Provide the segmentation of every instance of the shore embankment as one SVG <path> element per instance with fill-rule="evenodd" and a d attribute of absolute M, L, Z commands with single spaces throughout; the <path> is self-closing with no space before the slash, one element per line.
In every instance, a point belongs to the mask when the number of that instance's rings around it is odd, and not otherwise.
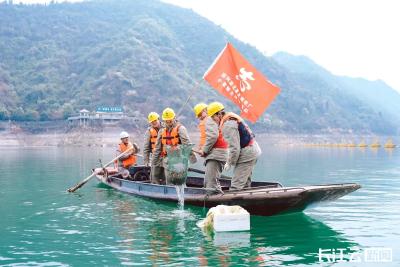
<path fill-rule="evenodd" d="M 78 129 L 68 132 L 50 131 L 36 134 L 24 132 L 0 131 L 0 147 L 14 147 L 12 146 L 27 147 L 58 146 L 61 147 L 67 146 L 94 147 L 100 147 L 115 146 L 119 141 L 119 133 L 124 129 L 114 128 L 95 131 L 88 129 Z M 328 145 L 337 146 L 343 146 L 351 144 L 357 145 L 363 142 L 367 145 L 378 142 L 383 146 L 389 138 L 393 140 L 393 143 L 399 145 L 400 141 L 400 137 L 392 136 L 363 135 L 345 134 L 294 134 L 272 133 L 256 133 L 256 138 L 264 143 L 268 143 L 272 145 L 283 146 L 324 146 Z M 129 132 L 132 140 L 142 146 L 145 128 L 141 131 L 138 130 Z M 199 135 L 196 129 L 189 131 L 192 142 L 197 143 Z"/>
<path fill-rule="evenodd" d="M 144 136 L 147 126 L 136 124 L 127 124 L 121 123 L 114 125 L 104 125 L 93 127 L 72 127 L 65 121 L 61 120 L 58 121 L 22 122 L 4 121 L 0 121 L 0 147 L 10 147 L 14 146 L 27 147 L 60 146 L 101 147 L 114 146 L 119 143 L 119 135 L 121 131 L 128 131 L 132 140 L 142 146 Z M 363 143 L 367 146 L 378 143 L 382 146 L 390 139 L 399 147 L 400 141 L 400 136 L 392 136 L 368 134 L 358 134 L 339 129 L 330 129 L 322 133 L 264 133 L 256 132 L 256 139 L 263 143 L 280 146 L 300 146 L 353 147 Z M 199 137 L 199 133 L 196 126 L 198 122 L 194 121 L 186 126 L 193 143 L 198 143 Z"/>

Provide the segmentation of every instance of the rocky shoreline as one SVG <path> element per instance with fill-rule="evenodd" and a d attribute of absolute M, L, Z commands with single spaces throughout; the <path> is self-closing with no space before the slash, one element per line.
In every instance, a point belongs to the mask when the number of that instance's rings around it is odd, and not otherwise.
<path fill-rule="evenodd" d="M 71 146 L 86 147 L 102 147 L 115 146 L 119 141 L 119 133 L 124 130 L 130 133 L 134 141 L 140 145 L 143 143 L 143 139 L 146 126 L 132 125 L 127 125 L 123 128 L 121 125 L 117 125 L 97 127 L 67 127 L 65 121 L 50 121 L 37 123 L 31 122 L 22 122 L 18 123 L 7 121 L 0 121 L 0 147 L 35 147 L 52 146 L 67 147 Z M 257 139 L 262 143 L 267 143 L 273 145 L 291 146 L 321 144 L 358 144 L 361 142 L 368 144 L 378 141 L 382 146 L 390 137 L 394 144 L 400 145 L 400 136 L 382 136 L 367 134 L 362 135 L 358 134 L 347 133 L 339 129 L 335 129 L 328 133 L 318 134 L 312 133 L 306 134 L 284 133 L 256 133 Z M 197 143 L 199 136 L 198 130 L 194 121 L 188 127 L 189 134 L 193 142 Z"/>
<path fill-rule="evenodd" d="M 122 129 L 116 128 L 100 132 L 96 132 L 88 130 L 78 130 L 65 133 L 61 132 L 45 133 L 35 134 L 23 132 L 0 131 L 0 147 L 37 147 L 50 146 L 67 147 L 71 146 L 86 147 L 102 147 L 115 146 L 119 141 L 119 134 Z M 357 144 L 363 141 L 368 145 L 378 140 L 382 146 L 390 137 L 397 146 L 400 142 L 400 137 L 388 136 L 364 135 L 352 135 L 334 134 L 330 135 L 322 134 L 288 134 L 264 133 L 262 134 L 257 134 L 257 139 L 264 143 L 269 143 L 274 145 L 293 146 L 315 144 L 326 144 L 353 143 Z M 141 145 L 143 142 L 144 131 L 129 131 L 134 141 Z M 200 137 L 195 130 L 189 132 L 192 141 L 196 143 Z"/>
<path fill-rule="evenodd" d="M 61 133 L 56 132 L 52 133 L 42 133 L 38 134 L 24 133 L 20 133 L 0 132 L 0 147 L 9 146 L 37 147 L 46 146 L 89 146 L 97 146 L 102 147 L 115 145 L 118 141 L 119 131 L 114 132 L 103 132 L 99 133 L 91 132 L 85 132 L 73 131 L 75 132 Z M 134 138 L 137 134 L 133 134 Z"/>

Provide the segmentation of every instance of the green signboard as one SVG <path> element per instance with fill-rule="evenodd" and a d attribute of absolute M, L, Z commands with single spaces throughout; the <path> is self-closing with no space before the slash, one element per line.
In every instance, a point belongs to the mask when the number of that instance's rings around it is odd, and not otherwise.
<path fill-rule="evenodd" d="M 123 111 L 121 107 L 99 107 L 95 110 L 98 112 L 123 112 Z"/>

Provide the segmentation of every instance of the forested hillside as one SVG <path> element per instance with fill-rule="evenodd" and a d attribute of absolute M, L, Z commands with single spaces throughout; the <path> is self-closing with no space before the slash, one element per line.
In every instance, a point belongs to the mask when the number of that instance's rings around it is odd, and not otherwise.
<path fill-rule="evenodd" d="M 302 72 L 291 70 L 292 66 L 281 59 L 266 57 L 253 47 L 235 39 L 221 28 L 191 11 L 153 0 L 106 0 L 77 3 L 66 3 L 45 5 L 20 5 L 0 4 L 0 120 L 52 120 L 63 119 L 82 108 L 92 110 L 100 106 L 120 106 L 130 115 L 143 118 L 151 111 L 161 111 L 166 105 L 179 110 L 191 91 L 228 40 L 273 82 L 281 87 L 281 93 L 257 124 L 252 127 L 260 131 L 291 132 L 352 132 L 396 133 L 399 127 L 395 116 L 389 117 L 366 101 L 342 90 L 343 84 L 334 79 L 322 79 L 312 71 Z M 188 123 L 193 122 L 192 105 L 200 101 L 219 100 L 239 111 L 203 82 L 184 110 L 180 119 Z M 373 91 L 374 85 L 370 84 L 369 91 Z"/>

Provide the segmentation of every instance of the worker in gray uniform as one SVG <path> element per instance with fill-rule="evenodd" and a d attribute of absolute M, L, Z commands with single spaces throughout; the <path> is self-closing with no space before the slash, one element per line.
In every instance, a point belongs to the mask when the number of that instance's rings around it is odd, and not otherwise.
<path fill-rule="evenodd" d="M 220 117 L 215 113 L 218 113 L 218 106 L 216 110 L 215 105 L 209 105 L 207 108 L 208 119 L 205 122 L 205 142 L 200 152 L 201 156 L 205 157 L 205 187 L 212 192 L 222 192 L 219 182 L 223 168 L 227 160 L 228 154 L 228 144 L 224 139 L 221 131 L 219 127 L 220 121 Z"/>
<path fill-rule="evenodd" d="M 218 102 L 213 102 L 208 106 L 208 110 L 212 109 L 220 120 L 220 127 L 223 137 L 228 144 L 228 159 L 224 166 L 224 170 L 227 171 L 233 167 L 233 178 L 232 178 L 230 190 L 237 190 L 252 186 L 251 185 L 251 179 L 252 173 L 258 158 L 261 154 L 261 150 L 255 139 L 254 135 L 248 126 L 240 116 L 231 112 L 225 112 L 224 106 Z"/>

